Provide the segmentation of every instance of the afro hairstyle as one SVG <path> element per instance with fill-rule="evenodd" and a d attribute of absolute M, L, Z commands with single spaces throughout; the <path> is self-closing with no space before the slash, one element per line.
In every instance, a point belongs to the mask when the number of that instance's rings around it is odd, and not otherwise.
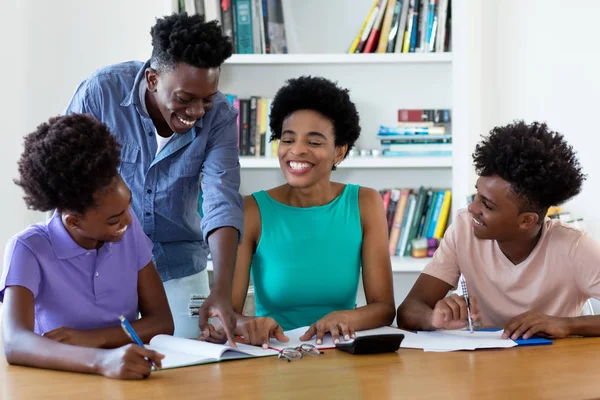
<path fill-rule="evenodd" d="M 278 90 L 272 102 L 270 117 L 271 140 L 281 139 L 283 121 L 297 110 L 314 110 L 332 121 L 334 128 L 335 142 L 336 146 L 348 145 L 348 149 L 344 157 L 346 157 L 348 153 L 353 147 L 360 134 L 359 114 L 354 103 L 350 100 L 349 91 L 339 87 L 336 83 L 321 77 L 304 76 L 288 80 L 284 86 Z"/>
<path fill-rule="evenodd" d="M 117 169 L 120 158 L 120 145 L 104 124 L 85 114 L 71 114 L 65 116 L 55 117 L 37 127 L 35 131 L 25 136 L 23 152 L 18 162 L 19 178 L 14 182 L 25 191 L 24 199 L 28 208 L 40 211 L 56 210 L 66 210 L 82 214 L 87 210 L 96 206 L 94 195 L 111 184 L 118 175 Z"/>
<path fill-rule="evenodd" d="M 473 156 L 475 168 L 479 176 L 489 176 L 496 175 L 510 183 L 512 191 L 517 197 L 524 201 L 524 211 L 534 211 L 543 216 L 551 205 L 559 205 L 580 193 L 585 178 L 573 147 L 566 142 L 561 134 L 550 130 L 545 123 L 534 122 L 530 124 L 517 120 L 510 124 L 492 129 L 487 137 L 477 144 Z"/>
<path fill-rule="evenodd" d="M 158 19 L 155 25 L 151 28 L 152 44 L 153 49 L 151 60 L 151 67 L 156 70 L 172 70 L 179 63 L 184 63 L 199 68 L 217 68 L 232 54 L 232 43 L 230 37 L 224 36 L 217 21 L 204 22 L 204 16 L 196 15 L 188 15 L 184 12 L 177 14 L 177 13 Z"/>

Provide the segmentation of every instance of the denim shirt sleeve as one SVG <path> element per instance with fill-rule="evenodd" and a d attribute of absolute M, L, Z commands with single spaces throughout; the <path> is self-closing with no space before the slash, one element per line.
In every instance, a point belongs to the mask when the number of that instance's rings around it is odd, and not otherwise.
<path fill-rule="evenodd" d="M 76 113 L 91 114 L 95 119 L 101 120 L 101 116 L 98 110 L 99 110 L 95 102 L 96 101 L 95 97 L 101 94 L 96 90 L 97 93 L 89 93 L 94 91 L 94 85 L 88 80 L 84 80 L 78 87 L 64 113 L 66 115 Z"/>
<path fill-rule="evenodd" d="M 202 173 L 202 192 L 203 200 L 202 207 L 203 215 L 201 226 L 204 240 L 207 241 L 207 237 L 210 232 L 220 227 L 231 226 L 238 230 L 240 241 L 242 236 L 243 220 L 243 205 L 242 198 L 239 193 L 240 179 L 240 171 L 238 141 L 238 129 L 236 121 L 237 113 L 230 113 L 224 124 L 211 131 L 207 144 Z"/>

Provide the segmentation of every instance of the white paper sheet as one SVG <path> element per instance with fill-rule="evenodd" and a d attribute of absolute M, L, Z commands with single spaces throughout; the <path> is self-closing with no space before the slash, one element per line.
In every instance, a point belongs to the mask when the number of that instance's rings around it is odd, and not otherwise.
<path fill-rule="evenodd" d="M 401 344 L 401 348 L 409 348 L 422 349 L 426 351 L 434 351 L 438 352 L 464 350 L 471 350 L 487 348 L 509 348 L 518 345 L 510 339 L 501 339 L 502 331 L 489 332 L 487 331 L 475 331 L 473 334 L 468 331 L 420 331 L 411 335 L 405 335 L 405 338 Z"/>

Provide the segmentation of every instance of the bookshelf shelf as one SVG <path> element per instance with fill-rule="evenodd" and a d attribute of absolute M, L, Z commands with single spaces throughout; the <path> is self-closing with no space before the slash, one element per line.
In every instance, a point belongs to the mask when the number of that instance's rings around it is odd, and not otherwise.
<path fill-rule="evenodd" d="M 447 157 L 355 157 L 349 158 L 340 163 L 338 168 L 342 169 L 347 168 L 361 169 L 382 168 L 452 168 L 452 157 Z M 250 157 L 240 157 L 240 164 L 242 169 L 275 169 L 280 167 L 278 158 Z"/>
<path fill-rule="evenodd" d="M 392 265 L 392 272 L 405 272 L 420 273 L 425 267 L 432 258 L 423 258 L 401 257 L 391 257 Z M 213 265 L 211 260 L 208 260 L 207 267 L 207 271 L 213 271 Z"/>
<path fill-rule="evenodd" d="M 445 53 L 412 53 L 356 54 L 234 54 L 225 63 L 229 65 L 256 65 L 279 64 L 360 64 L 413 63 L 451 63 L 452 59 L 452 53 L 447 52 Z"/>

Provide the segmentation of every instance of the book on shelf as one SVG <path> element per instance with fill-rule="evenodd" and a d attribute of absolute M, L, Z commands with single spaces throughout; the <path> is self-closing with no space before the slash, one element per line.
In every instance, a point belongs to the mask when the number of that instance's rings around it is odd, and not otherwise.
<path fill-rule="evenodd" d="M 382 148 L 382 156 L 387 157 L 447 157 L 452 155 L 451 113 L 450 109 L 398 109 L 398 126 L 380 126 L 377 137 L 380 141 Z"/>
<path fill-rule="evenodd" d="M 269 126 L 269 115 L 272 99 L 264 98 L 257 96 L 252 96 L 248 98 L 239 98 L 237 95 L 227 94 L 227 99 L 238 111 L 238 132 L 239 136 L 238 141 L 240 152 L 240 156 L 247 156 L 268 158 L 277 157 L 278 141 L 270 141 L 271 132 Z"/>
<path fill-rule="evenodd" d="M 441 239 L 445 231 L 450 211 L 452 191 L 443 189 L 439 190 L 430 188 L 421 187 L 417 190 L 407 189 L 388 189 L 380 191 L 382 197 L 388 225 L 389 243 L 389 250 L 390 256 L 412 256 L 414 253 L 412 248 L 413 240 L 421 238 L 432 239 Z"/>
<path fill-rule="evenodd" d="M 404 53 L 427 52 L 446 52 L 451 50 L 450 36 L 451 26 L 451 0 L 375 0 L 360 29 L 349 47 L 348 53 Z"/>
<path fill-rule="evenodd" d="M 224 35 L 229 36 L 232 40 L 234 53 L 243 54 L 283 54 L 288 53 L 282 4 L 282 0 L 179 0 L 179 11 L 184 11 L 190 14 L 199 14 L 204 16 L 206 21 L 218 20 L 220 24 Z"/>

